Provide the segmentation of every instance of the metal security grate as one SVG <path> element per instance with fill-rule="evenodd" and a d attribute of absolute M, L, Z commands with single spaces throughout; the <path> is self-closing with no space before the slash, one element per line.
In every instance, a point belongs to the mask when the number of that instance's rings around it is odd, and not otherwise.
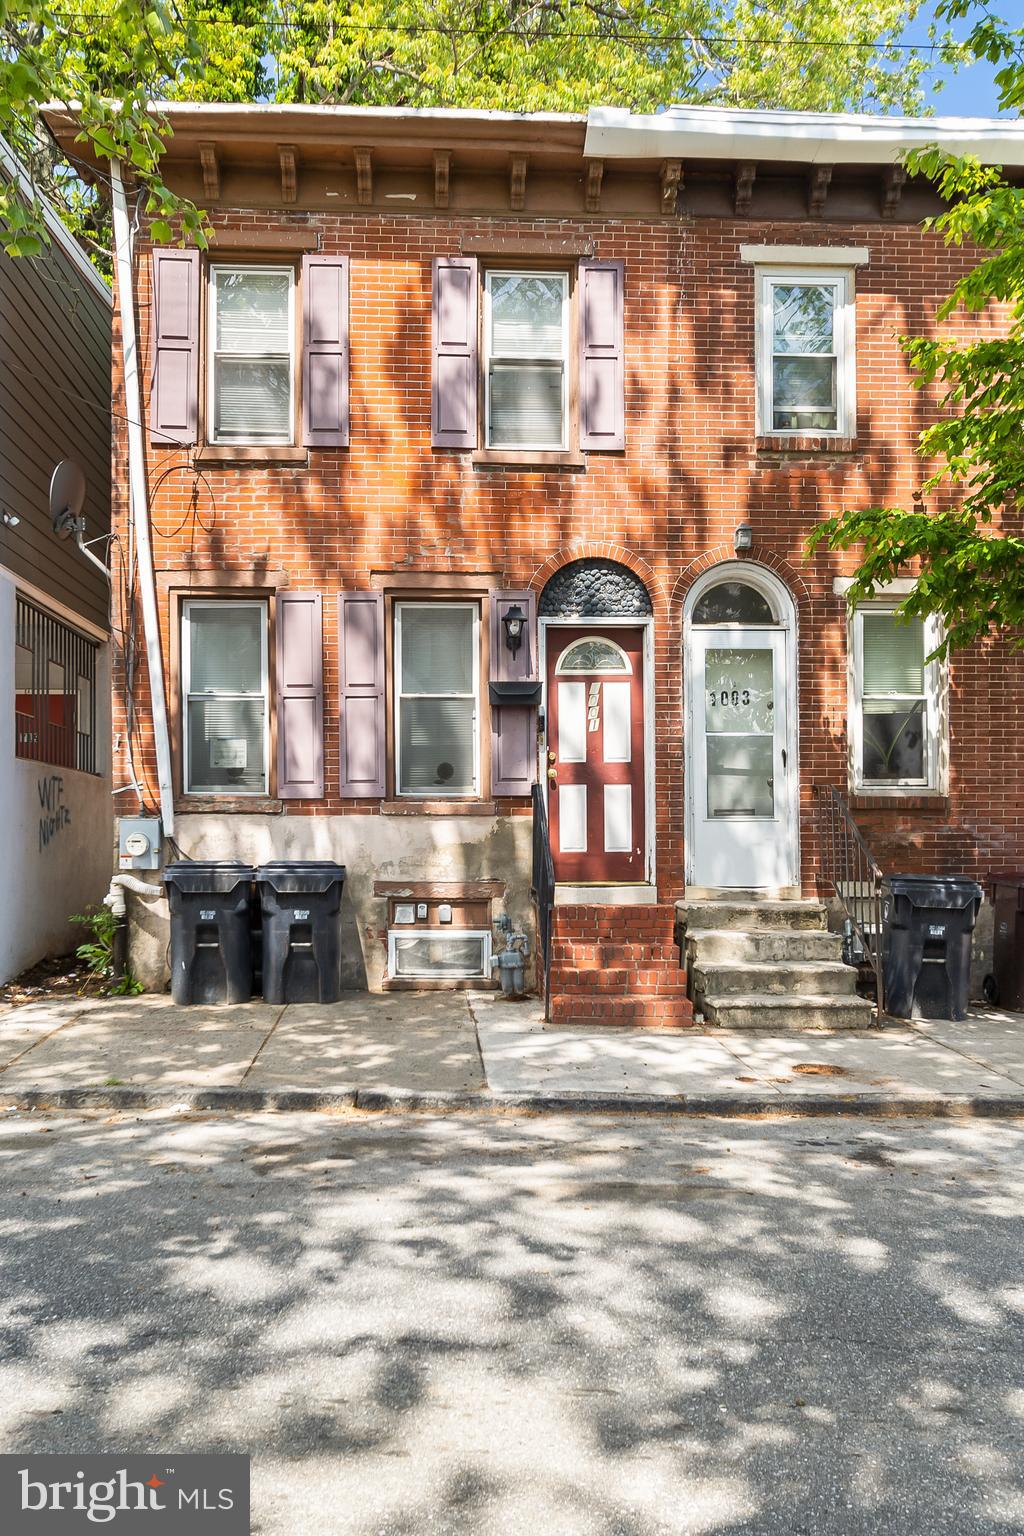
<path fill-rule="evenodd" d="M 16 604 L 15 689 L 16 756 L 56 766 L 96 773 L 96 678 L 97 644 L 19 596 Z"/>

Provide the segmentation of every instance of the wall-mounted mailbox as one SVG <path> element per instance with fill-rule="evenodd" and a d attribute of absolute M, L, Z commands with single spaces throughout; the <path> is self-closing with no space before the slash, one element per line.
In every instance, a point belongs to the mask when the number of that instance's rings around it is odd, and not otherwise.
<path fill-rule="evenodd" d="M 488 686 L 490 703 L 495 706 L 514 705 L 532 707 L 540 704 L 542 685 L 539 681 L 491 681 Z"/>

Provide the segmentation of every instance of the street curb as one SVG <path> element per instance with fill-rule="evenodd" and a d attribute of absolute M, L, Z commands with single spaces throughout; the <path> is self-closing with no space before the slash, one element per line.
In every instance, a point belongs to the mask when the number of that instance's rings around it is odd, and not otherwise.
<path fill-rule="evenodd" d="M 777 1094 L 713 1094 L 673 1095 L 562 1093 L 421 1092 L 412 1090 L 266 1090 L 224 1087 L 196 1088 L 163 1088 L 88 1086 L 61 1089 L 27 1088 L 5 1093 L 0 1084 L 0 1108 L 10 1110 L 88 1110 L 141 1111 L 165 1109 L 227 1113 L 290 1112 L 338 1112 L 438 1114 L 512 1112 L 535 1115 L 569 1113 L 687 1117 L 770 1118 L 879 1117 L 899 1119 L 1024 1118 L 1024 1094 L 922 1095 L 819 1093 L 790 1097 Z"/>

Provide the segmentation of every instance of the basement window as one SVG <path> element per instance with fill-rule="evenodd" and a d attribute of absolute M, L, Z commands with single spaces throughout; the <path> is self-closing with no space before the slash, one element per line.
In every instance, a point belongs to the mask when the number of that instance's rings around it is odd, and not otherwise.
<path fill-rule="evenodd" d="M 390 978 L 413 979 L 482 979 L 490 977 L 491 933 L 482 931 L 422 930 L 413 933 L 390 930 L 388 937 L 388 970 Z"/>

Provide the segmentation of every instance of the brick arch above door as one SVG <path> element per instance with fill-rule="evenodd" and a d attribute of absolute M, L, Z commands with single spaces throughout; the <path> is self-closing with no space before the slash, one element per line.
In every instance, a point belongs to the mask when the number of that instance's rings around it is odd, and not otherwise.
<path fill-rule="evenodd" d="M 686 599 L 694 583 L 702 576 L 716 567 L 730 565 L 737 569 L 745 564 L 764 567 L 780 579 L 788 590 L 799 616 L 803 616 L 810 608 L 811 592 L 803 576 L 782 557 L 758 544 L 749 552 L 737 553 L 731 545 L 724 542 L 700 554 L 680 572 L 673 585 L 670 597 L 670 607 L 674 622 L 681 626 Z"/>
<path fill-rule="evenodd" d="M 538 615 L 584 618 L 619 617 L 645 618 L 667 610 L 667 590 L 648 563 L 640 557 L 617 545 L 594 541 L 564 547 L 548 558 L 536 572 L 530 583 L 531 589 L 538 593 Z"/>

